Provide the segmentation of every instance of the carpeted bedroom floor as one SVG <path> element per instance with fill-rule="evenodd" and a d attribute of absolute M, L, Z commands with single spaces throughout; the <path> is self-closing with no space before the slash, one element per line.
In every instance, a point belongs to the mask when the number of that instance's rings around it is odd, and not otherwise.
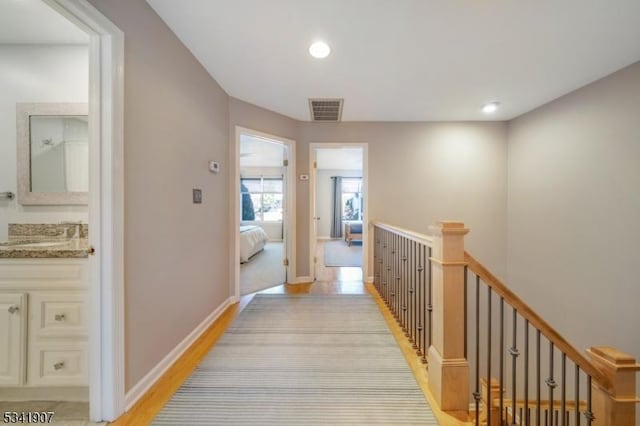
<path fill-rule="evenodd" d="M 285 283 L 285 269 L 282 262 L 283 256 L 283 242 L 268 242 L 263 250 L 250 258 L 248 262 L 240 265 L 240 294 L 244 295 L 252 293 Z"/>

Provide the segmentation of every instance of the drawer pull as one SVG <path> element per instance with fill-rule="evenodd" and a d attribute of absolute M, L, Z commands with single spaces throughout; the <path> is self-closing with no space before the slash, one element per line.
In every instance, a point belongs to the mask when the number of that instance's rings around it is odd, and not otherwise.
<path fill-rule="evenodd" d="M 66 318 L 65 314 L 55 314 L 54 319 L 59 322 L 63 322 L 67 319 Z"/>
<path fill-rule="evenodd" d="M 64 362 L 59 362 L 54 364 L 54 368 L 55 370 L 59 370 L 63 368 L 64 366 Z"/>
<path fill-rule="evenodd" d="M 8 312 L 11 314 L 13 314 L 19 311 L 19 306 L 11 306 L 8 308 Z"/>

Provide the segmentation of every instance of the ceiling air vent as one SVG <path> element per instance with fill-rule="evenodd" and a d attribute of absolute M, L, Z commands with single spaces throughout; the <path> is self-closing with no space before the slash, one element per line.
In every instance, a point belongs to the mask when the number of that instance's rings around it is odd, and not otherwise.
<path fill-rule="evenodd" d="M 312 121 L 319 122 L 337 122 L 341 120 L 343 104 L 343 99 L 309 99 L 309 103 Z"/>

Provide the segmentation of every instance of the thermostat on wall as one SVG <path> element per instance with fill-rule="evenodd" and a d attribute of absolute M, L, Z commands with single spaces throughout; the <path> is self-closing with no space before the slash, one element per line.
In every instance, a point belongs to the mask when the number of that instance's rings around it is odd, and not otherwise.
<path fill-rule="evenodd" d="M 213 173 L 218 173 L 220 168 L 219 163 L 214 161 L 209 161 L 209 170 Z"/>
<path fill-rule="evenodd" d="M 299 174 L 299 179 L 303 181 L 309 180 L 309 175 L 305 174 L 301 174 L 300 176 Z"/>

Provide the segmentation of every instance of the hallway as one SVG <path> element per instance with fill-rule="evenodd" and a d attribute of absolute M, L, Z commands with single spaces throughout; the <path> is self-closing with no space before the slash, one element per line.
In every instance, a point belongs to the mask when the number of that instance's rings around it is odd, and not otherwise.
<path fill-rule="evenodd" d="M 115 422 L 114 425 L 146 424 L 151 422 L 161 411 L 176 392 L 206 358 L 207 354 L 215 351 L 228 335 L 222 335 L 236 325 L 236 319 L 258 295 L 269 297 L 280 295 L 309 295 L 321 297 L 340 295 L 364 296 L 371 295 L 363 299 L 373 302 L 371 306 L 377 306 L 376 315 L 380 320 L 383 328 L 392 331 L 387 335 L 394 336 L 391 340 L 396 351 L 405 355 L 400 357 L 403 368 L 415 384 L 413 377 L 418 384 L 416 388 L 424 405 L 428 409 L 426 387 L 426 374 L 423 366 L 417 358 L 411 346 L 375 291 L 372 285 L 363 283 L 361 268 L 345 267 L 326 268 L 320 260 L 316 270 L 319 280 L 313 283 L 292 285 L 283 284 L 260 292 L 242 296 L 240 302 L 227 310 L 220 318 L 196 343 L 130 411 Z M 350 339 L 360 339 L 353 335 L 345 334 Z M 352 365 L 360 365 L 360 360 L 353 360 Z M 331 365 L 335 364 L 335 358 L 328 363 Z M 343 354 L 339 366 L 345 360 Z M 292 318 L 292 324 L 297 322 L 296 318 Z M 338 321 L 346 326 L 345 320 Z M 317 250 L 322 253 L 321 245 Z"/>

